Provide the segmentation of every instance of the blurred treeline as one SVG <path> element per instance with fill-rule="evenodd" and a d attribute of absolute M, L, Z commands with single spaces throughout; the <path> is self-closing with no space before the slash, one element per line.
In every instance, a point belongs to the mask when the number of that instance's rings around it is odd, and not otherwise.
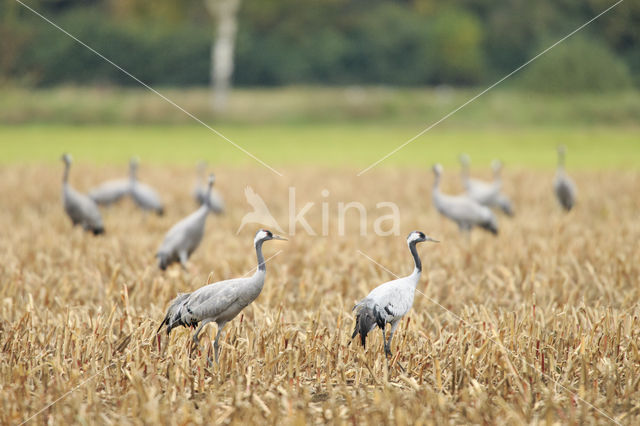
<path fill-rule="evenodd" d="M 241 86 L 270 86 L 290 84 L 329 84 L 442 85 L 467 86 L 489 83 L 511 71 L 552 43 L 611 5 L 614 0 L 396 0 L 242 0 L 239 17 L 234 84 Z M 208 84 L 210 77 L 210 54 L 214 25 L 202 0 L 23 0 L 28 4 L 142 80 L 152 85 L 175 86 L 195 86 Z M 622 3 L 610 12 L 530 66 L 515 80 L 515 84 L 537 90 L 556 91 L 599 91 L 640 86 L 640 2 L 630 0 Z M 0 79 L 25 85 L 46 86 L 61 84 L 103 84 L 136 85 L 134 81 L 12 0 L 0 2 Z"/>

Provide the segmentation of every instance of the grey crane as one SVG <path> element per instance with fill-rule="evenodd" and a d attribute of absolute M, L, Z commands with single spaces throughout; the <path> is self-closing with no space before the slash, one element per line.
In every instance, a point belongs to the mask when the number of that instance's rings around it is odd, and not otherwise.
<path fill-rule="evenodd" d="M 483 205 L 491 208 L 495 207 L 500 208 L 506 215 L 513 216 L 513 211 L 510 200 L 506 195 L 502 193 L 502 184 L 501 175 L 502 163 L 498 160 L 492 161 L 492 167 L 494 180 L 491 182 L 487 182 L 480 180 L 471 178 L 469 171 L 470 159 L 467 154 L 461 154 L 459 158 L 462 168 L 462 176 L 465 189 L 468 196 L 475 201 Z"/>
<path fill-rule="evenodd" d="M 441 214 L 455 222 L 462 231 L 468 233 L 473 227 L 478 226 L 494 234 L 498 234 L 498 226 L 496 217 L 489 208 L 480 204 L 466 195 L 455 196 L 442 194 L 439 188 L 440 180 L 443 168 L 440 164 L 434 164 L 433 169 L 435 177 L 432 195 L 432 199 L 436 208 Z"/>
<path fill-rule="evenodd" d="M 132 159 L 131 164 L 131 195 L 135 203 L 144 210 L 151 210 L 161 216 L 164 212 L 164 206 L 159 196 L 155 190 L 148 185 L 137 180 L 137 174 L 138 162 L 136 159 Z"/>
<path fill-rule="evenodd" d="M 205 227 L 206 219 L 211 208 L 210 204 L 205 203 L 194 212 L 177 223 L 168 231 L 156 255 L 159 267 L 164 270 L 170 265 L 178 260 L 181 264 L 186 270 L 186 263 L 189 257 L 199 245 L 203 237 Z M 210 193 L 214 182 L 214 176 L 210 175 L 208 181 L 208 189 L 207 198 Z"/>
<path fill-rule="evenodd" d="M 117 202 L 127 195 L 131 193 L 132 182 L 134 181 L 135 177 L 136 160 L 131 158 L 129 165 L 129 178 L 119 179 L 107 181 L 89 191 L 89 197 L 95 201 L 98 205 L 110 205 Z"/>
<path fill-rule="evenodd" d="M 570 211 L 574 206 L 576 198 L 576 190 L 575 185 L 566 172 L 564 167 L 565 163 L 566 147 L 567 146 L 561 145 L 557 147 L 558 157 L 558 165 L 554 182 L 554 191 L 560 204 L 566 211 Z"/>
<path fill-rule="evenodd" d="M 193 192 L 193 196 L 197 203 L 200 205 L 204 204 L 208 197 L 210 209 L 217 214 L 221 214 L 224 212 L 225 206 L 224 202 L 220 194 L 214 189 L 208 195 L 208 190 L 207 185 L 204 184 L 204 178 L 206 167 L 206 163 L 200 162 L 197 167 L 197 181 Z"/>
<path fill-rule="evenodd" d="M 217 363 L 219 354 L 219 339 L 226 323 L 230 321 L 257 298 L 263 288 L 266 272 L 265 261 L 262 252 L 262 246 L 265 241 L 274 240 L 287 240 L 265 229 L 260 229 L 256 234 L 254 240 L 254 247 L 256 251 L 258 265 L 254 274 L 250 277 L 225 280 L 204 286 L 192 293 L 180 294 L 171 302 L 165 317 L 159 327 L 157 333 L 166 325 L 167 335 L 169 335 L 172 329 L 179 326 L 192 327 L 198 326 L 193 336 L 194 344 L 199 345 L 199 333 L 209 322 L 217 322 L 218 329 L 214 344 L 215 358 Z"/>
<path fill-rule="evenodd" d="M 366 335 L 377 326 L 381 329 L 383 338 L 385 355 L 391 358 L 391 340 L 402 318 L 412 307 L 416 288 L 422 271 L 422 264 L 417 252 L 416 245 L 421 242 L 427 241 L 434 242 L 439 242 L 419 231 L 412 231 L 407 238 L 407 243 L 414 262 L 414 270 L 410 275 L 384 283 L 375 288 L 363 299 L 356 303 L 353 309 L 356 313 L 356 323 L 352 336 L 353 340 L 359 333 L 363 347 L 366 347 Z M 391 324 L 388 341 L 385 337 L 386 324 Z"/>
<path fill-rule="evenodd" d="M 68 178 L 70 167 L 72 160 L 70 155 L 65 153 L 62 157 L 65 167 L 63 177 L 63 201 L 65 211 L 72 221 L 73 226 L 80 225 L 86 230 L 92 232 L 96 235 L 104 233 L 104 228 L 102 218 L 99 210 L 95 202 L 87 196 L 80 193 L 70 186 L 68 182 Z"/>

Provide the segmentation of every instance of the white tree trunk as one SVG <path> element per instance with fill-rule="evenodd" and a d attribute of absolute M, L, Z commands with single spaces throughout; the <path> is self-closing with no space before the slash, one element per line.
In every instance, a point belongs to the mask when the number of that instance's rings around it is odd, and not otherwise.
<path fill-rule="evenodd" d="M 240 4 L 240 0 L 204 0 L 210 14 L 215 21 L 216 25 L 214 32 L 214 39 L 211 50 L 211 82 L 213 91 L 212 96 L 213 107 L 215 111 L 221 111 L 226 110 L 234 64 L 234 51 L 237 28 L 237 12 Z"/>

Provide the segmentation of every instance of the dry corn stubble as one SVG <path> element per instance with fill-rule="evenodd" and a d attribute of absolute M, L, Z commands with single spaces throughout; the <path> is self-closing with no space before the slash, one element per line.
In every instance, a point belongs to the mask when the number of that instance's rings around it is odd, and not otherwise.
<path fill-rule="evenodd" d="M 139 177 L 160 189 L 168 206 L 165 217 L 141 214 L 129 201 L 102 210 L 107 234 L 97 238 L 72 228 L 60 204 L 61 167 L 7 166 L 0 170 L 0 193 L 5 207 L 0 210 L 0 281 L 0 423 L 17 424 L 44 409 L 33 422 L 144 423 L 291 423 L 353 422 L 375 424 L 494 423 L 513 424 L 546 422 L 608 423 L 607 415 L 624 424 L 637 424 L 640 411 L 640 369 L 638 309 L 640 257 L 637 189 L 640 177 L 636 172 L 574 173 L 580 191 L 578 207 L 568 215 L 561 212 L 551 195 L 551 173 L 539 171 L 508 171 L 503 179 L 517 211 L 514 220 L 500 216 L 500 235 L 496 238 L 477 230 L 467 244 L 453 224 L 439 217 L 430 204 L 431 175 L 428 170 L 375 170 L 365 178 L 355 178 L 353 170 L 287 170 L 284 179 L 255 168 L 216 169 L 217 185 L 229 206 L 226 216 L 210 216 L 202 245 L 192 256 L 188 272 L 175 267 L 164 273 L 157 269 L 153 255 L 168 227 L 195 208 L 190 195 L 194 179 L 190 169 L 146 166 Z M 269 262 L 265 287 L 258 300 L 227 326 L 219 366 L 207 367 L 215 325 L 206 327 L 202 341 L 207 354 L 191 348 L 191 331 L 183 328 L 157 342 L 154 333 L 171 298 L 178 292 L 192 291 L 208 281 L 243 275 L 256 266 L 251 244 L 255 228 L 235 234 L 243 215 L 250 210 L 242 192 L 249 184 L 262 196 L 281 225 L 288 230 L 288 187 L 295 184 L 298 210 L 308 201 L 316 202 L 306 218 L 318 235 L 310 236 L 299 227 L 288 243 L 268 243 L 265 256 L 284 251 Z M 358 253 L 358 249 L 398 275 L 408 274 L 413 266 L 403 238 L 415 228 L 443 241 L 419 246 L 424 272 L 413 307 L 394 336 L 392 366 L 385 361 L 380 332 L 372 333 L 366 350 L 351 340 L 353 303 L 391 275 Z M 379 237 L 372 234 L 374 220 L 388 211 L 375 208 L 378 201 L 395 201 L 402 212 L 399 237 Z M 123 174 L 119 168 L 94 168 L 76 163 L 71 172 L 71 184 L 83 191 L 106 178 Z M 346 216 L 346 236 L 338 236 L 337 208 L 340 202 L 360 201 L 368 208 L 367 236 L 360 236 L 355 209 Z M 443 185 L 448 192 L 459 190 L 459 179 L 449 169 Z M 322 236 L 322 202 L 329 212 L 328 236 Z"/>

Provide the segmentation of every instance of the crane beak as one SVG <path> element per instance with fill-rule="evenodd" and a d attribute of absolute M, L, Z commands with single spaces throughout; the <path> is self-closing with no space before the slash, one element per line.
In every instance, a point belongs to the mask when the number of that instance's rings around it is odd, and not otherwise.
<path fill-rule="evenodd" d="M 432 238 L 430 237 L 426 237 L 425 241 L 437 243 L 441 242 L 440 241 Z"/>
<path fill-rule="evenodd" d="M 279 240 L 288 241 L 287 239 L 281 236 L 277 235 L 273 235 L 272 239 Z"/>

